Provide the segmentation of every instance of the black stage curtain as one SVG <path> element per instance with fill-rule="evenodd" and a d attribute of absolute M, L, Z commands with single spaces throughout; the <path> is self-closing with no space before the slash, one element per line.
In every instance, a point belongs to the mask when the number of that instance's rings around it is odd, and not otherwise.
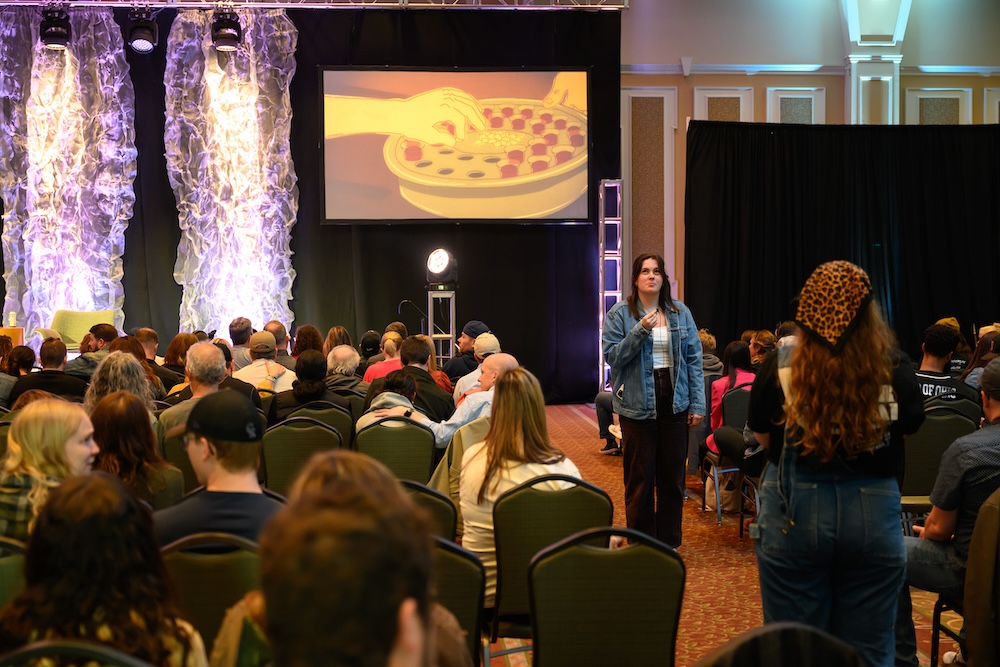
<path fill-rule="evenodd" d="M 709 327 L 718 337 L 720 351 L 746 328 L 773 328 L 777 321 L 794 317 L 793 299 L 812 270 L 820 263 L 840 258 L 852 261 L 870 273 L 881 307 L 907 353 L 918 356 L 925 328 L 941 317 L 957 316 L 971 345 L 971 328 L 1000 319 L 1000 267 L 995 259 L 1000 243 L 1000 126 L 808 126 L 706 122 L 690 123 L 687 145 L 685 284 L 687 300 L 699 325 Z"/>
<path fill-rule="evenodd" d="M 337 323 L 346 326 L 356 341 L 366 329 L 382 330 L 389 321 L 400 319 L 414 332 L 421 330 L 421 316 L 409 305 L 397 316 L 397 305 L 406 298 L 426 309 L 424 261 L 434 247 L 447 247 L 459 260 L 458 322 L 481 318 L 498 336 L 503 347 L 540 378 L 549 402 L 591 400 L 597 388 L 597 241 L 595 224 L 563 226 L 488 224 L 321 225 L 322 170 L 319 65 L 381 65 L 423 67 L 590 67 L 591 181 L 595 217 L 597 182 L 620 175 L 619 96 L 620 58 L 620 15 L 616 12 L 560 12 L 372 10 L 314 11 L 293 9 L 287 13 L 298 28 L 297 71 L 289 90 L 293 112 L 291 140 L 300 194 L 298 221 L 292 231 L 293 263 L 298 275 L 293 288 L 295 326 L 311 322 L 323 330 Z M 137 95 L 136 123 L 139 152 L 135 215 L 126 234 L 125 266 L 126 327 L 149 324 L 160 332 L 162 341 L 176 333 L 181 289 L 171 280 L 179 234 L 174 198 L 166 177 L 163 141 L 164 109 L 163 100 L 164 44 L 173 12 L 167 9 L 158 15 L 162 39 L 152 57 L 128 53 Z"/>

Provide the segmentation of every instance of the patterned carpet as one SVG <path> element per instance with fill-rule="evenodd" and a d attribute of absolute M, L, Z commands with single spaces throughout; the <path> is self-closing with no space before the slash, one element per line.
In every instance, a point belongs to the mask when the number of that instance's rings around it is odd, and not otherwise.
<path fill-rule="evenodd" d="M 689 475 L 687 484 L 690 498 L 684 509 L 684 543 L 678 551 L 685 561 L 687 578 L 676 650 L 676 666 L 685 667 L 741 633 L 762 624 L 759 587 L 752 541 L 748 538 L 738 539 L 738 516 L 724 514 L 722 527 L 717 525 L 715 512 L 701 512 L 701 481 Z M 547 407 L 548 427 L 554 444 L 565 452 L 580 470 L 583 478 L 607 491 L 615 504 L 614 524 L 625 526 L 621 458 L 602 455 L 598 452 L 604 442 L 599 439 L 593 405 L 560 405 Z M 913 596 L 914 615 L 917 629 L 918 656 L 922 665 L 928 665 L 931 619 L 935 595 L 916 590 Z M 518 667 L 530 664 L 530 652 L 492 659 L 490 667 Z M 953 649 L 952 641 L 942 638 L 941 652 Z M 948 624 L 956 627 L 961 624 L 953 615 Z"/>

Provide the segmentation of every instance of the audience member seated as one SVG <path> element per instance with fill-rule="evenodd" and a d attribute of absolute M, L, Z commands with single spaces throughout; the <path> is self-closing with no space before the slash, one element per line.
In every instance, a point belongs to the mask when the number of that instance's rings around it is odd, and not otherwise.
<path fill-rule="evenodd" d="M 287 331 L 284 325 L 275 319 L 265 324 L 264 331 L 270 332 L 274 336 L 276 356 L 275 361 L 285 367 L 286 369 L 294 371 L 295 367 L 295 361 L 288 352 L 288 340 Z"/>
<path fill-rule="evenodd" d="M 752 366 L 755 370 L 770 352 L 775 349 L 776 343 L 776 339 L 774 334 L 767 330 L 759 330 L 753 334 L 749 347 Z"/>
<path fill-rule="evenodd" d="M 368 367 L 372 363 L 371 359 L 379 353 L 381 337 L 375 330 L 367 330 L 362 337 L 358 349 L 360 354 L 361 360 L 355 373 L 362 379 Z"/>
<path fill-rule="evenodd" d="M 490 332 L 490 328 L 484 323 L 478 320 L 471 320 L 465 324 L 457 341 L 458 355 L 448 361 L 442 369 L 453 382 L 473 371 L 478 365 L 474 353 L 474 343 L 479 335 Z"/>
<path fill-rule="evenodd" d="M 980 389 L 980 378 L 986 365 L 1000 353 L 1000 333 L 992 331 L 981 336 L 973 355 L 959 379 L 977 391 Z"/>
<path fill-rule="evenodd" d="M 326 359 L 319 350 L 310 349 L 305 351 L 297 358 L 295 370 L 297 379 L 292 383 L 292 389 L 276 394 L 270 406 L 269 423 L 275 424 L 285 419 L 302 406 L 313 401 L 325 401 L 341 407 L 350 413 L 350 403 L 346 398 L 330 391 L 325 382 L 327 366 Z"/>
<path fill-rule="evenodd" d="M 6 372 L 7 366 L 7 359 L 13 348 L 13 342 L 10 336 L 4 335 L 0 335 L 0 372 Z"/>
<path fill-rule="evenodd" d="M 962 375 L 968 364 L 973 352 L 961 331 L 960 325 L 958 321 L 955 317 L 948 317 L 937 320 L 936 324 L 947 326 L 956 332 L 958 336 L 958 342 L 955 350 L 950 359 L 946 370 L 952 378 L 957 378 Z"/>
<path fill-rule="evenodd" d="M 156 358 L 158 349 L 158 335 L 156 331 L 150 328 L 146 327 L 137 330 L 134 335 L 136 339 L 142 347 L 148 365 L 160 380 L 166 392 L 169 394 L 174 385 L 182 382 L 182 377 L 170 370 L 165 368 L 158 363 Z"/>
<path fill-rule="evenodd" d="M 306 350 L 315 350 L 321 352 L 325 358 L 327 353 L 323 353 L 323 340 L 319 331 L 315 326 L 307 324 L 296 328 L 291 356 L 296 359 Z"/>
<path fill-rule="evenodd" d="M 500 342 L 494 334 L 488 332 L 478 335 L 473 345 L 473 355 L 477 362 L 477 367 L 456 381 L 453 396 L 456 406 L 460 404 L 466 394 L 479 388 L 479 378 L 483 361 L 492 354 L 500 353 L 501 349 Z"/>
<path fill-rule="evenodd" d="M 0 476 L 0 535 L 20 541 L 26 540 L 50 492 L 67 476 L 88 474 L 99 450 L 92 437 L 93 427 L 85 411 L 79 405 L 58 399 L 49 399 L 32 403 L 19 412 L 11 424 L 7 437 L 7 451 Z"/>
<path fill-rule="evenodd" d="M 402 371 L 412 377 L 417 384 L 417 394 L 413 404 L 433 421 L 445 421 L 456 411 L 451 394 L 442 390 L 429 373 L 428 366 L 431 351 L 426 343 L 415 336 L 411 336 L 402 341 L 399 350 L 399 357 L 403 366 Z M 373 380 L 366 396 L 366 405 L 378 392 L 384 379 L 378 378 Z"/>
<path fill-rule="evenodd" d="M 698 331 L 702 347 L 702 360 L 704 376 L 706 381 L 706 406 L 702 421 L 697 424 L 689 425 L 687 467 L 687 474 L 697 474 L 707 448 L 706 441 L 712 432 L 710 421 L 711 406 L 710 401 L 710 383 L 723 374 L 723 364 L 717 355 L 717 339 L 707 328 L 703 328 Z"/>
<path fill-rule="evenodd" d="M 284 667 L 311 667 L 315 665 L 358 665 L 471 667 L 472 662 L 459 624 L 446 609 L 430 601 L 429 586 L 433 566 L 432 545 L 427 518 L 384 465 L 355 452 L 339 450 L 314 455 L 292 489 L 290 509 L 278 514 L 262 536 L 261 563 L 264 600 L 253 592 L 228 613 L 213 649 L 212 664 L 221 667 L 234 666 L 245 617 L 268 629 L 275 664 Z M 303 594 L 315 602 L 302 605 Z M 323 534 L 325 541 L 312 538 Z"/>
<path fill-rule="evenodd" d="M 417 386 L 415 381 L 412 377 L 401 370 L 396 370 L 386 376 L 380 385 L 378 393 L 374 397 L 369 408 L 358 420 L 356 426 L 357 431 L 391 416 L 401 416 L 414 421 L 427 422 L 427 417 L 418 411 L 413 402 L 417 393 Z M 394 420 L 385 424 L 390 427 L 399 427 L 403 424 Z"/>
<path fill-rule="evenodd" d="M 42 343 L 39 354 L 39 360 L 42 371 L 35 373 L 31 373 L 21 376 L 14 385 L 7 400 L 9 405 L 13 405 L 24 392 L 34 389 L 42 390 L 71 401 L 82 402 L 88 384 L 79 378 L 68 375 L 64 371 L 67 361 L 67 348 L 61 339 L 49 338 Z"/>
<path fill-rule="evenodd" d="M 199 342 L 197 337 L 192 333 L 178 333 L 171 341 L 164 356 L 164 362 L 163 366 L 177 375 L 183 377 L 185 373 L 186 357 L 187 351 L 195 344 Z"/>
<path fill-rule="evenodd" d="M 232 343 L 232 353 L 235 370 L 239 370 L 248 365 L 252 362 L 249 351 L 249 341 L 254 331 L 250 320 L 245 317 L 237 317 L 230 323 L 229 327 L 230 339 Z"/>
<path fill-rule="evenodd" d="M 923 526 L 913 526 L 916 537 L 905 537 L 907 568 L 906 584 L 900 594 L 896 628 L 896 665 L 918 665 L 909 586 L 938 593 L 959 600 L 963 600 L 966 566 L 972 534 L 980 507 L 1000 485 L 1000 358 L 989 362 L 981 376 L 982 399 L 986 422 L 982 429 L 955 440 L 942 456 L 937 478 L 930 496 L 932 508 Z M 964 663 L 968 655 L 958 661 Z"/>
<path fill-rule="evenodd" d="M 384 328 L 383 337 L 379 340 L 384 340 L 384 334 L 387 333 L 393 332 L 399 335 L 400 341 L 408 337 L 408 332 L 404 324 L 398 321 L 393 321 Z M 366 358 L 370 365 L 383 361 L 387 359 L 383 351 Z"/>
<path fill-rule="evenodd" d="M 963 398 L 973 401 L 978 404 L 980 400 L 978 392 L 963 382 L 955 380 L 947 371 L 948 364 L 959 341 L 958 333 L 947 325 L 935 324 L 925 330 L 922 348 L 923 354 L 916 377 L 922 393 L 925 399 L 934 397 Z"/>
<path fill-rule="evenodd" d="M 429 353 L 427 364 L 427 369 L 437 385 L 443 391 L 450 394 L 455 390 L 451 381 L 443 371 L 438 369 L 434 343 L 429 336 L 422 334 L 412 336 L 421 341 L 428 347 Z"/>
<path fill-rule="evenodd" d="M 797 330 L 797 325 L 792 321 L 782 321 L 776 326 L 775 335 L 776 340 L 775 347 L 778 348 L 788 345 L 794 345 L 798 343 Z"/>
<path fill-rule="evenodd" d="M 376 379 L 384 377 L 390 372 L 402 369 L 403 363 L 399 356 L 399 349 L 403 340 L 399 334 L 393 331 L 387 331 L 381 338 L 380 347 L 384 360 L 377 361 L 372 357 L 363 377 L 364 382 L 372 383 Z"/>
<path fill-rule="evenodd" d="M 68 479 L 52 493 L 41 512 L 27 547 L 25 569 L 26 588 L 0 612 L 0 654 L 41 639 L 77 639 L 101 643 L 160 667 L 208 667 L 201 636 L 177 613 L 171 586 L 153 534 L 149 514 L 114 476 L 97 473 Z"/>
<path fill-rule="evenodd" d="M 18 380 L 31 374 L 36 361 L 35 352 L 27 346 L 17 346 L 12 349 L 7 358 L 7 370 L 0 374 L 0 404 L 8 408 L 12 403 L 8 398 Z"/>
<path fill-rule="evenodd" d="M 93 374 L 84 399 L 84 407 L 89 414 L 100 399 L 107 395 L 120 390 L 130 391 L 144 401 L 147 407 L 151 407 L 151 395 L 146 371 L 131 354 L 124 352 L 115 352 L 107 355 L 98 365 Z"/>
<path fill-rule="evenodd" d="M 277 392 L 290 390 L 296 377 L 295 372 L 276 362 L 276 344 L 274 335 L 267 331 L 261 331 L 252 335 L 249 342 L 249 348 L 252 361 L 249 365 L 235 371 L 233 377 L 248 383 L 257 388 Z"/>
<path fill-rule="evenodd" d="M 328 356 L 335 346 L 345 345 L 353 348 L 353 343 L 349 333 L 345 327 L 339 325 L 335 325 L 329 329 L 323 344 L 322 349 L 324 355 Z M 374 338 L 377 348 L 377 343 L 380 338 L 376 332 L 370 331 L 366 333 L 374 334 Z"/>
<path fill-rule="evenodd" d="M 30 404 L 37 401 L 47 399 L 58 399 L 65 400 L 49 392 L 35 389 L 31 389 L 22 393 L 10 407 L 10 413 L 18 411 Z"/>
<path fill-rule="evenodd" d="M 91 340 L 86 348 L 91 351 L 84 351 L 83 342 L 80 348 L 81 355 L 68 362 L 65 371 L 69 374 L 89 382 L 91 376 L 99 364 L 109 353 L 108 347 L 118 336 L 118 330 L 111 324 L 102 323 L 94 325 L 89 331 Z"/>
<path fill-rule="evenodd" d="M 496 591 L 497 567 L 493 526 L 493 507 L 498 497 L 508 490 L 537 477 L 552 474 L 562 474 L 581 477 L 577 467 L 559 450 L 551 445 L 548 435 L 543 394 L 537 379 L 524 368 L 515 368 L 498 379 L 496 389 L 496 404 L 492 411 L 490 429 L 484 441 L 465 449 L 460 480 L 460 503 L 464 526 L 463 546 L 480 557 L 487 574 L 485 607 L 492 608 Z"/>
<path fill-rule="evenodd" d="M 116 339 L 108 346 L 110 352 L 120 351 L 132 354 L 144 369 L 150 388 L 150 394 L 153 400 L 161 400 L 165 398 L 167 393 L 160 379 L 155 373 L 147 362 L 144 350 L 136 338 L 132 336 L 123 336 Z"/>
<path fill-rule="evenodd" d="M 246 382 L 232 377 L 235 367 L 231 349 L 228 343 L 222 339 L 216 339 L 212 342 L 222 353 L 225 360 L 225 376 L 220 385 L 220 389 L 228 389 L 236 391 L 248 397 L 258 409 L 262 407 L 262 403 L 259 393 L 255 387 Z M 193 392 L 185 377 L 182 383 L 175 386 L 173 394 L 167 397 L 166 402 L 175 405 L 192 397 Z"/>
<path fill-rule="evenodd" d="M 723 425 L 722 401 L 725 394 L 741 385 L 752 383 L 755 377 L 751 361 L 749 346 L 739 341 L 735 341 L 726 346 L 723 357 L 723 376 L 712 383 L 711 394 L 711 401 L 710 424 L 713 432 Z M 711 452 L 719 453 L 719 449 L 715 444 L 713 434 L 706 439 L 706 445 Z M 732 424 L 733 427 L 742 429 L 743 425 Z M 742 388 L 749 391 L 750 386 Z"/>
<path fill-rule="evenodd" d="M 220 532 L 233 534 L 256 541 L 263 526 L 281 507 L 280 503 L 264 494 L 259 486 L 257 470 L 265 421 L 247 397 L 234 391 L 219 391 L 204 397 L 192 409 L 186 424 L 185 448 L 198 482 L 205 487 L 190 494 L 175 506 L 154 513 L 154 528 L 160 545 L 165 546 L 185 536 L 202 532 Z"/>
<path fill-rule="evenodd" d="M 188 350 L 186 357 L 186 382 L 191 392 L 191 398 L 177 403 L 159 414 L 158 423 L 158 440 L 161 442 L 187 423 L 190 414 L 194 407 L 202 398 L 218 391 L 223 380 L 226 376 L 224 353 L 213 343 L 205 341 L 197 343 Z"/>
<path fill-rule="evenodd" d="M 435 435 L 436 446 L 443 449 L 447 446 L 455 432 L 461 427 L 483 416 L 490 416 L 495 393 L 494 388 L 498 380 L 506 373 L 518 367 L 518 361 L 511 354 L 499 353 L 490 356 L 484 361 L 480 381 L 480 390 L 470 394 L 447 420 L 436 422 L 428 416 L 417 413 L 414 419 L 431 429 Z M 398 407 L 380 412 L 379 416 L 399 415 L 403 409 Z M 419 387 L 418 389 L 418 406 L 419 402 Z"/>
<path fill-rule="evenodd" d="M 357 376 L 356 370 L 361 360 L 359 353 L 352 347 L 348 345 L 336 345 L 327 356 L 327 374 L 325 381 L 327 388 L 331 391 L 346 397 L 353 395 L 362 397 L 366 395 L 370 385 Z"/>
<path fill-rule="evenodd" d="M 9 400 L 9 395 L 18 378 L 12 374 L 8 374 L 8 357 L 13 348 L 12 339 L 8 336 L 0 336 L 0 406 L 7 407 L 14 402 Z"/>
<path fill-rule="evenodd" d="M 155 507 L 165 507 L 183 496 L 183 477 L 181 471 L 164 461 L 158 452 L 156 438 L 149 419 L 149 414 L 142 400 L 127 391 L 117 391 L 102 398 L 93 409 L 91 416 L 94 432 L 93 438 L 100 451 L 95 459 L 94 468 L 119 477 L 131 494 Z"/>

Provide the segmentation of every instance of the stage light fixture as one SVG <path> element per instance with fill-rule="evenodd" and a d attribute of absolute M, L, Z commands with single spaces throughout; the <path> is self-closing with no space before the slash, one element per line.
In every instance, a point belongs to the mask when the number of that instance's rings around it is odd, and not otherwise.
<path fill-rule="evenodd" d="M 457 281 L 457 262 L 453 256 L 446 250 L 442 248 L 438 248 L 431 252 L 427 260 L 427 280 L 429 285 L 440 286 L 439 289 L 445 286 L 454 285 Z"/>
<path fill-rule="evenodd" d="M 214 45 L 218 51 L 235 51 L 241 42 L 243 34 L 242 28 L 237 13 L 223 10 L 219 10 L 215 12 L 212 28 L 212 37 Z"/>
<path fill-rule="evenodd" d="M 48 9 L 43 11 L 43 17 L 39 29 L 39 36 L 46 48 L 54 50 L 65 50 L 71 37 L 70 21 L 67 12 L 61 9 Z"/>
<path fill-rule="evenodd" d="M 130 12 L 127 33 L 127 42 L 134 52 L 143 54 L 151 52 L 158 43 L 158 28 L 151 11 L 144 9 L 134 9 Z"/>

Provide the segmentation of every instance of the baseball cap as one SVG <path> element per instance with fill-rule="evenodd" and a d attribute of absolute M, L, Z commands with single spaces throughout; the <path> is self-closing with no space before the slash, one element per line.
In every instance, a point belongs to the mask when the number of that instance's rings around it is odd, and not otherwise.
<path fill-rule="evenodd" d="M 956 331 L 961 332 L 961 329 L 958 320 L 954 317 L 946 317 L 938 320 L 935 324 L 946 326 Z"/>
<path fill-rule="evenodd" d="M 189 414 L 186 425 L 186 431 L 212 439 L 236 442 L 255 442 L 262 439 L 264 429 L 263 418 L 246 395 L 236 391 L 226 389 L 205 396 L 196 403 Z"/>
<path fill-rule="evenodd" d="M 481 321 L 473 320 L 466 323 L 461 332 L 474 339 L 478 338 L 479 335 L 489 332 L 490 328 L 486 324 Z"/>
<path fill-rule="evenodd" d="M 259 331 L 251 336 L 248 347 L 253 352 L 259 354 L 266 354 L 273 353 L 276 348 L 276 341 L 274 335 L 267 331 Z"/>
<path fill-rule="evenodd" d="M 980 379 L 982 391 L 991 398 L 1000 400 L 1000 358 L 995 358 L 986 365 Z"/>
<path fill-rule="evenodd" d="M 501 352 L 500 342 L 494 334 L 487 332 L 476 337 L 474 345 L 474 355 L 480 359 L 484 359 L 489 355 Z"/>

